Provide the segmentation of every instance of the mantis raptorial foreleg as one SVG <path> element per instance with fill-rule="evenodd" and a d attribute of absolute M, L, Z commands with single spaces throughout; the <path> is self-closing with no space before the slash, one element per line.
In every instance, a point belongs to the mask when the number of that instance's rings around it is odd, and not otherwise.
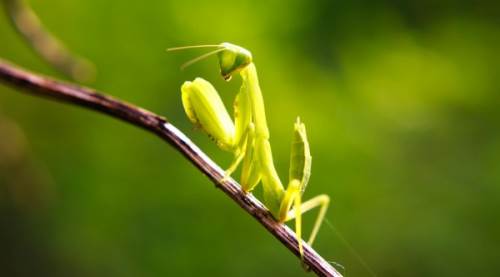
<path fill-rule="evenodd" d="M 211 47 L 218 48 L 185 64 L 188 65 L 214 54 L 218 56 L 221 75 L 226 81 L 239 72 L 242 78 L 242 85 L 234 103 L 234 124 L 214 87 L 208 82 L 198 77 L 192 82 L 185 82 L 181 88 L 184 107 L 189 119 L 197 126 L 207 132 L 220 148 L 233 153 L 234 157 L 233 161 L 226 172 L 226 177 L 233 173 L 241 162 L 243 163 L 241 174 L 241 184 L 244 192 L 250 192 L 261 182 L 263 186 L 263 202 L 273 215 L 280 223 L 295 219 L 299 250 L 303 258 L 303 249 L 301 237 L 302 231 L 302 214 L 316 207 L 321 207 L 309 239 L 310 245 L 314 241 L 325 215 L 329 202 L 329 196 L 321 195 L 302 203 L 302 195 L 308 183 L 311 170 L 311 158 L 305 126 L 298 117 L 294 127 L 294 137 L 292 142 L 290 162 L 289 183 L 286 190 L 283 186 L 274 166 L 267 125 L 263 99 L 258 80 L 256 68 L 252 61 L 250 52 L 238 46 L 226 42 L 219 45 L 213 45 L 173 48 L 169 50 L 176 50 L 190 48 Z"/>
<path fill-rule="evenodd" d="M 197 78 L 192 82 L 185 82 L 181 88 L 183 104 L 187 115 L 193 124 L 202 129 L 212 138 L 221 149 L 228 151 L 233 152 L 235 156 L 233 161 L 226 172 L 226 176 L 229 176 L 237 167 L 244 157 L 246 149 L 248 132 L 248 127 L 250 120 L 250 113 L 246 110 L 250 109 L 244 87 L 241 89 L 234 103 L 234 112 L 235 124 L 231 119 L 219 95 L 213 86 L 208 82 L 201 78 Z"/>

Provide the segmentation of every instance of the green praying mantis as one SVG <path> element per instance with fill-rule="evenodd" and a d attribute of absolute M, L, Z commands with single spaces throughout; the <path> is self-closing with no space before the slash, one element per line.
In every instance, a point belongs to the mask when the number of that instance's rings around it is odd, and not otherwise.
<path fill-rule="evenodd" d="M 244 192 L 249 193 L 261 182 L 263 187 L 263 202 L 277 221 L 282 223 L 295 219 L 295 226 L 301 258 L 304 254 L 302 238 L 302 214 L 316 207 L 321 207 L 308 240 L 308 244 L 312 245 L 315 239 L 325 215 L 330 200 L 327 195 L 320 195 L 302 203 L 302 195 L 308 183 L 311 171 L 311 158 L 309 145 L 304 124 L 297 118 L 294 128 L 291 150 L 288 187 L 284 188 L 275 168 L 270 143 L 263 98 L 259 84 L 256 68 L 251 53 L 242 47 L 229 43 L 222 43 L 218 45 L 205 45 L 178 47 L 166 49 L 170 51 L 198 48 L 213 48 L 214 50 L 185 63 L 183 68 L 212 55 L 217 55 L 221 75 L 227 82 L 238 73 L 242 79 L 242 84 L 233 104 L 234 112 L 234 123 L 227 111 L 218 93 L 211 83 L 201 78 L 197 78 L 193 81 L 186 81 L 181 88 L 183 106 L 188 118 L 193 124 L 206 132 L 221 149 L 234 154 L 234 159 L 225 173 L 224 178 L 228 178 L 242 162 L 240 183 Z"/>

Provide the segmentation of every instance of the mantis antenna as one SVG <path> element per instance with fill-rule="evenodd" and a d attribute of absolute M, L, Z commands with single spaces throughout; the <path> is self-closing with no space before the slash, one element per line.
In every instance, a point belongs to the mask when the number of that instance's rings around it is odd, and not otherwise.
<path fill-rule="evenodd" d="M 185 46 L 177 47 L 167 48 L 166 51 L 175 51 L 188 49 L 203 48 L 210 48 L 223 47 L 220 45 L 193 45 L 191 46 Z"/>
<path fill-rule="evenodd" d="M 189 49 L 202 48 L 219 48 L 219 49 L 209 52 L 193 59 L 188 61 L 181 66 L 181 70 L 183 70 L 187 67 L 195 63 L 208 57 L 224 50 L 224 47 L 220 45 L 194 45 L 192 46 L 185 46 L 169 48 L 165 51 L 176 51 Z"/>
<path fill-rule="evenodd" d="M 193 59 L 188 61 L 181 66 L 181 70 L 183 70 L 187 67 L 195 63 L 208 57 L 217 53 L 225 50 L 226 49 L 222 48 L 204 54 Z"/>

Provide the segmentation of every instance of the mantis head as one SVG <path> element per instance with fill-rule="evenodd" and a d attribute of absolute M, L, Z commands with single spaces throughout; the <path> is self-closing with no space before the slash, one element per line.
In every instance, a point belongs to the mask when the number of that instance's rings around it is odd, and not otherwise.
<path fill-rule="evenodd" d="M 221 45 L 223 50 L 217 53 L 219 61 L 220 71 L 222 76 L 226 81 L 230 80 L 233 74 L 237 73 L 252 62 L 252 57 L 251 53 L 247 50 L 239 46 L 233 44 L 227 43 L 222 43 Z"/>
<path fill-rule="evenodd" d="M 197 48 L 215 48 L 217 49 L 207 53 L 193 59 L 185 63 L 181 68 L 182 69 L 210 56 L 216 54 L 219 60 L 219 65 L 221 74 L 223 78 L 227 81 L 229 81 L 233 75 L 239 73 L 243 68 L 252 63 L 252 57 L 251 53 L 247 50 L 239 46 L 229 43 L 225 42 L 218 45 L 205 45 L 189 46 L 170 48 L 166 51 L 171 51 L 188 49 Z"/>

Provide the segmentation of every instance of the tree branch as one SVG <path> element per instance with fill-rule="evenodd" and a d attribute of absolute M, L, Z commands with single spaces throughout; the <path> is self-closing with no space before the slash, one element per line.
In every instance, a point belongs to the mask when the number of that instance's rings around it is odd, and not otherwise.
<path fill-rule="evenodd" d="M 29 44 L 36 53 L 49 64 L 60 72 L 73 79 L 80 82 L 90 82 L 95 79 L 96 71 L 95 67 L 92 62 L 71 52 L 62 42 L 48 31 L 43 25 L 39 18 L 29 5 L 25 0 L 3 0 L 6 12 L 14 28 Z"/>
<path fill-rule="evenodd" d="M 242 208 L 250 214 L 293 253 L 300 258 L 297 239 L 294 232 L 285 225 L 277 222 L 259 200 L 251 194 L 243 194 L 239 184 L 231 178 L 226 181 L 222 181 L 225 172 L 208 157 L 180 131 L 164 118 L 146 110 L 124 102 L 91 89 L 60 81 L 29 72 L 0 59 L 0 81 L 13 87 L 21 89 L 30 94 L 77 105 L 89 109 L 101 112 L 144 129 L 157 135 L 179 151 L 195 166 L 210 179 L 213 183 Z M 304 242 L 304 263 L 319 276 L 329 276 L 342 277 L 342 275 L 309 246 Z"/>

